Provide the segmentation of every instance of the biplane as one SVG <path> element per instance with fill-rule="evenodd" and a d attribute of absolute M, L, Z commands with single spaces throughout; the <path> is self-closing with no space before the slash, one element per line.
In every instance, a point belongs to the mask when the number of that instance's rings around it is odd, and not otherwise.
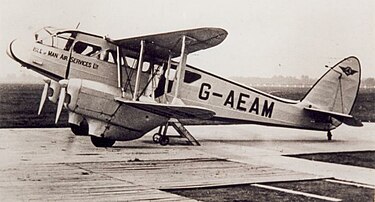
<path fill-rule="evenodd" d="M 332 137 L 331 131 L 343 123 L 352 126 L 362 126 L 361 122 L 350 114 L 357 96 L 360 82 L 360 64 L 358 59 L 352 56 L 344 59 L 332 67 L 324 74 L 301 100 L 297 101 L 281 98 L 218 76 L 199 68 L 188 65 L 187 60 L 189 54 L 219 45 L 227 36 L 227 32 L 220 28 L 201 28 L 135 37 L 120 39 L 114 39 L 74 29 L 59 29 L 51 27 L 44 27 L 35 33 L 35 37 L 30 45 L 20 40 L 11 41 L 7 51 L 8 55 L 23 66 L 44 76 L 45 83 L 41 98 L 38 114 L 41 114 L 43 106 L 47 98 L 57 104 L 56 123 L 58 122 L 62 109 L 66 108 L 69 115 L 68 121 L 74 134 L 90 136 L 93 144 L 98 147 L 110 147 L 117 141 L 127 141 L 139 138 L 157 127 L 158 131 L 153 137 L 154 142 L 164 145 L 169 144 L 168 127 L 172 126 L 183 137 L 187 138 L 191 144 L 200 145 L 187 129 L 185 125 L 253 124 L 325 131 L 329 141 Z"/>

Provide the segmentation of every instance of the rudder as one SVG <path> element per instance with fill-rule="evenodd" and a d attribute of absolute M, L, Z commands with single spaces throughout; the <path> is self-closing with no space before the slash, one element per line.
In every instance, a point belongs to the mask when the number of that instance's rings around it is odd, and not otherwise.
<path fill-rule="evenodd" d="M 351 112 L 357 96 L 360 84 L 361 73 L 361 69 L 359 60 L 356 57 L 352 56 L 344 59 L 329 69 L 314 85 L 305 96 L 302 100 L 302 104 L 303 103 L 311 108 L 315 108 L 324 110 L 334 112 L 345 114 L 350 114 Z"/>

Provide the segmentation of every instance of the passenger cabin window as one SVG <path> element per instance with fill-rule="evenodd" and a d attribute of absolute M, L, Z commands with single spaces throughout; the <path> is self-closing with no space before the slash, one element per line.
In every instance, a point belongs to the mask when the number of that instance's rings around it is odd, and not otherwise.
<path fill-rule="evenodd" d="M 125 57 L 126 63 L 130 68 L 135 69 L 137 68 L 137 60 L 133 58 L 129 57 Z"/>
<path fill-rule="evenodd" d="M 73 48 L 73 51 L 76 53 L 91 57 L 98 55 L 101 49 L 100 47 L 90 44 L 79 41 L 77 42 L 76 42 Z"/>
<path fill-rule="evenodd" d="M 116 52 L 112 50 L 104 50 L 106 51 L 102 51 L 100 54 L 100 57 L 99 58 L 104 61 L 115 64 L 117 63 L 116 58 L 117 60 L 116 56 Z"/>
<path fill-rule="evenodd" d="M 110 50 L 102 50 L 98 56 L 98 60 L 99 59 L 103 61 L 115 64 L 117 63 L 116 57 L 117 55 L 116 56 L 116 51 Z"/>
<path fill-rule="evenodd" d="M 108 51 L 109 55 L 108 53 L 108 62 L 113 63 L 117 63 L 116 52 L 112 51 Z"/>
<path fill-rule="evenodd" d="M 149 62 L 143 62 L 142 68 L 142 72 L 148 72 L 150 70 L 150 66 L 151 66 Z"/>
<path fill-rule="evenodd" d="M 186 70 L 185 71 L 184 82 L 187 83 L 192 83 L 200 79 L 201 77 L 201 75 L 197 73 Z"/>
<path fill-rule="evenodd" d="M 71 33 L 71 34 L 68 38 L 67 42 L 64 48 L 64 50 L 69 51 L 72 46 L 77 35 L 77 33 Z"/>
<path fill-rule="evenodd" d="M 177 67 L 177 66 L 173 64 L 172 63 L 170 70 L 169 71 L 169 75 L 168 79 L 171 81 L 173 81 L 176 77 L 177 69 L 176 71 Z"/>

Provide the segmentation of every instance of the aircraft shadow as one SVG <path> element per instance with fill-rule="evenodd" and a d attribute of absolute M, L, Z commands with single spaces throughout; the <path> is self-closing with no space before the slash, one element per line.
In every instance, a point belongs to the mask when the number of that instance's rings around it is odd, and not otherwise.
<path fill-rule="evenodd" d="M 207 139 L 205 140 L 198 140 L 198 142 L 203 143 L 221 143 L 238 144 L 242 145 L 261 144 L 287 144 L 291 143 L 296 144 L 301 143 L 318 144 L 343 143 L 347 141 L 343 140 L 333 140 L 329 141 L 324 139 L 316 139 L 294 140 L 236 140 L 224 139 L 226 140 L 220 139 Z M 137 143 L 129 145 L 115 145 L 111 148 L 116 149 L 156 149 L 167 148 L 171 146 L 193 146 L 186 141 L 171 141 L 168 145 L 164 147 L 157 143 L 155 143 L 151 140 L 141 140 L 143 141 L 138 141 Z"/>
<path fill-rule="evenodd" d="M 266 142 L 273 143 L 277 142 L 284 143 L 330 143 L 347 142 L 344 140 L 333 140 L 329 141 L 325 139 L 312 139 L 296 140 L 292 139 L 288 140 L 236 140 L 224 139 L 226 140 L 220 139 L 209 139 L 205 140 L 199 140 L 199 142 L 212 142 L 231 143 L 268 143 Z"/>
<path fill-rule="evenodd" d="M 171 139 L 168 145 L 171 146 L 187 146 L 192 145 L 188 143 L 190 142 L 185 141 L 181 141 L 175 140 L 171 138 Z M 160 146 L 160 144 L 156 143 L 151 140 L 143 140 L 142 143 L 156 145 Z"/>
<path fill-rule="evenodd" d="M 144 145 L 146 146 L 138 145 L 120 145 L 116 146 L 117 145 L 113 146 L 110 148 L 117 149 L 156 149 L 160 147 L 156 146 L 154 146 L 146 145 L 148 146 Z"/>
<path fill-rule="evenodd" d="M 162 148 L 164 147 L 157 143 L 156 143 L 151 140 L 145 140 L 141 141 L 138 141 L 138 143 L 142 143 L 142 145 L 139 144 L 135 145 L 136 144 L 130 145 L 115 145 L 111 148 L 118 149 L 153 149 Z M 187 142 L 181 141 L 170 141 L 170 143 L 166 146 L 189 146 L 191 145 Z"/>

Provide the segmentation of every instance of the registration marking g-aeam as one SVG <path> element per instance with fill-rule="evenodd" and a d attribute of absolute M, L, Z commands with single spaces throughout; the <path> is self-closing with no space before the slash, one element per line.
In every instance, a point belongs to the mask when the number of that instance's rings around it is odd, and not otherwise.
<path fill-rule="evenodd" d="M 246 112 L 258 115 L 265 117 L 271 118 L 274 107 L 274 102 L 270 102 L 266 99 L 262 100 L 257 96 L 253 97 L 246 93 L 235 93 L 234 89 L 226 93 L 213 92 L 211 91 L 212 87 L 210 83 L 202 83 L 198 94 L 198 98 L 202 100 L 209 100 L 211 97 L 211 95 L 219 98 L 223 98 L 222 102 L 224 106 L 232 108 L 239 111 Z"/>

